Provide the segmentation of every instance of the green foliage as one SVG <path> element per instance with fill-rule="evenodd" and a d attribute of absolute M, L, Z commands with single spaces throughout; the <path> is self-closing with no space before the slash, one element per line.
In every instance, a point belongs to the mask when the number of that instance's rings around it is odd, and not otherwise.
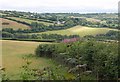
<path fill-rule="evenodd" d="M 28 61 L 30 60 L 28 59 L 32 57 L 31 54 L 29 55 L 23 56 L 23 61 L 24 59 L 25 63 L 21 68 L 20 77 L 21 80 L 34 80 L 32 79 L 37 80 L 43 81 L 46 80 L 71 80 L 75 79 L 74 75 L 67 73 L 66 68 L 64 66 L 60 65 L 58 65 L 55 63 L 57 65 L 54 66 L 46 67 L 42 69 L 37 68 L 36 70 L 36 68 L 34 69 L 32 68 L 31 70 L 30 66 L 32 62 Z"/>
<path fill-rule="evenodd" d="M 116 79 L 118 74 L 117 68 L 118 68 L 117 62 L 118 58 L 117 60 L 118 52 L 118 47 L 117 43 L 110 43 L 100 42 L 93 40 L 91 41 L 78 42 L 67 44 L 61 44 L 63 43 L 58 44 L 54 44 L 54 48 L 51 44 L 45 45 L 41 45 L 35 50 L 37 50 L 37 54 L 35 55 L 48 55 L 46 54 L 50 55 L 51 53 L 53 58 L 54 59 L 58 62 L 71 68 L 72 67 L 74 67 L 78 65 L 82 66 L 82 64 L 86 64 L 87 65 L 86 70 L 86 71 L 88 70 L 92 71 L 92 73 L 96 79 Z M 54 52 L 54 57 L 53 55 Z M 48 57 L 50 56 L 46 56 Z M 76 72 L 77 74 L 77 71 Z"/>
<path fill-rule="evenodd" d="M 117 48 L 118 50 L 117 44 L 113 44 L 115 43 L 111 44 L 107 44 L 101 45 L 103 44 L 99 45 L 101 44 L 97 45 L 96 49 L 97 48 L 98 49 L 96 55 L 94 55 L 94 70 L 96 70 L 97 75 L 98 79 L 116 79 L 118 74 L 117 67 L 118 69 L 117 60 L 118 53 Z"/>
<path fill-rule="evenodd" d="M 4 68 L 0 68 L 0 80 L 6 81 L 10 79 L 9 78 L 7 75 L 5 70 L 7 69 Z"/>
<path fill-rule="evenodd" d="M 13 38 L 14 36 L 14 35 L 8 32 L 2 32 L 2 37 L 7 38 Z"/>
<path fill-rule="evenodd" d="M 60 72 L 59 67 L 53 67 L 55 68 L 50 67 L 47 67 L 42 70 L 37 70 L 36 76 L 38 77 L 38 80 L 65 80 L 65 76 L 63 74 L 57 73 Z"/>
<path fill-rule="evenodd" d="M 35 53 L 37 56 L 44 57 L 52 57 L 54 53 L 55 49 L 55 45 L 51 44 L 41 44 L 43 45 L 39 45 L 35 51 Z"/>
<path fill-rule="evenodd" d="M 58 42 L 63 40 L 67 38 L 67 39 L 72 38 L 79 38 L 79 36 L 77 35 L 72 35 L 66 36 L 68 35 L 54 34 L 29 34 L 21 33 L 21 29 L 17 29 L 20 30 L 15 33 L 12 33 L 13 29 L 12 28 L 10 32 L 10 29 L 6 28 L 7 29 L 3 29 L 2 36 L 3 39 L 8 39 L 6 38 L 10 39 L 17 40 L 32 41 L 39 41 L 44 42 L 42 41 L 49 42 L 53 42 L 57 41 Z"/>
<path fill-rule="evenodd" d="M 29 57 L 23 57 L 23 58 L 25 62 L 25 63 L 21 68 L 22 70 L 20 74 L 20 78 L 23 80 L 28 80 L 35 75 L 34 74 L 34 73 L 32 69 L 30 69 L 30 64 L 33 63 L 29 61 L 28 58 Z"/>
<path fill-rule="evenodd" d="M 65 24 L 65 26 L 70 27 L 74 26 L 75 24 L 73 20 L 68 20 Z"/>
<path fill-rule="evenodd" d="M 114 40 L 118 40 L 119 39 L 120 31 L 118 31 L 120 30 L 116 31 L 111 30 L 105 34 L 99 34 L 94 37 L 94 38 L 99 39 L 106 40 L 104 39 Z"/>

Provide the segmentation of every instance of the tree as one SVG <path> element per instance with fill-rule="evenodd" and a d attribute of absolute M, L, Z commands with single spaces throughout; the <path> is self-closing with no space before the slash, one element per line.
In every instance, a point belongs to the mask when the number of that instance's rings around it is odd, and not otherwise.
<path fill-rule="evenodd" d="M 65 26 L 70 27 L 74 26 L 75 24 L 73 20 L 68 20 L 65 24 Z"/>
<path fill-rule="evenodd" d="M 13 38 L 14 36 L 14 35 L 8 32 L 2 32 L 2 38 Z"/>

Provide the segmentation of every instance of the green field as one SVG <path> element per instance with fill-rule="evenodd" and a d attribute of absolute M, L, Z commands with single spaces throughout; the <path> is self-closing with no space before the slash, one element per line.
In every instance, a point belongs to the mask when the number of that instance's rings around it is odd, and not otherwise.
<path fill-rule="evenodd" d="M 26 25 L 19 23 L 18 23 L 14 21 L 8 20 L 9 19 L 0 18 L 0 21 L 3 23 L 8 23 L 8 25 L 3 25 L 2 23 L 2 28 L 14 28 L 12 29 L 16 30 L 20 28 L 21 29 L 29 29 L 30 27 Z"/>
<path fill-rule="evenodd" d="M 36 34 L 55 34 L 68 35 L 80 35 L 82 37 L 86 35 L 91 35 L 95 36 L 97 34 L 105 34 L 110 30 L 114 30 L 116 29 L 104 28 L 96 28 L 81 26 L 76 26 L 68 29 L 53 31 L 49 31 L 37 33 L 33 33 Z"/>
<path fill-rule="evenodd" d="M 20 71 L 20 67 L 23 65 L 24 65 L 25 62 L 24 62 L 22 57 L 26 55 L 33 54 L 34 54 L 34 51 L 36 47 L 40 44 L 44 44 L 44 41 L 43 43 L 41 42 L 34 42 L 18 41 L 12 41 L 5 40 L 1 41 L 0 42 L 2 42 L 2 61 L 3 67 L 7 68 L 6 69 L 6 71 L 7 75 L 11 78 L 9 79 L 18 79 L 19 77 L 19 75 L 18 75 Z M 32 56 L 29 60 L 32 62 L 31 67 L 32 68 L 39 68 L 41 69 L 47 66 L 52 66 L 54 65 L 51 60 L 43 58 L 38 58 L 34 56 L 36 55 L 32 55 Z"/>
<path fill-rule="evenodd" d="M 99 22 L 103 22 L 102 21 L 97 19 L 91 18 L 86 18 L 87 21 L 95 23 Z"/>
<path fill-rule="evenodd" d="M 33 22 L 41 23 L 48 26 L 51 25 L 53 25 L 53 23 L 43 22 L 43 21 L 31 20 L 23 18 L 13 17 L 7 17 L 9 18 L 20 21 L 25 22 L 31 24 Z"/>
<path fill-rule="evenodd" d="M 50 67 L 55 67 L 56 65 L 53 60 L 47 58 L 43 58 L 37 57 L 34 55 L 33 55 L 36 48 L 39 44 L 46 44 L 46 43 L 47 42 L 34 42 L 20 41 L 4 40 L 0 40 L 1 43 L 2 41 L 2 63 L 3 65 L 2 66 L 7 70 L 5 71 L 8 77 L 13 80 L 19 80 L 20 78 L 19 73 L 20 75 L 20 69 L 21 71 L 20 67 L 25 64 L 25 60 L 24 62 L 23 57 L 28 56 L 30 56 L 29 61 L 31 61 L 32 62 L 30 66 L 31 69 L 43 69 L 45 67 L 52 66 Z M 72 78 L 73 76 L 72 74 L 68 73 L 67 72 L 65 69 L 66 68 L 60 68 L 58 71 L 57 69 L 58 73 L 62 73 L 69 78 Z M 48 44 L 49 44 L 51 43 L 47 43 Z M 33 79 L 32 77 L 31 79 Z"/>

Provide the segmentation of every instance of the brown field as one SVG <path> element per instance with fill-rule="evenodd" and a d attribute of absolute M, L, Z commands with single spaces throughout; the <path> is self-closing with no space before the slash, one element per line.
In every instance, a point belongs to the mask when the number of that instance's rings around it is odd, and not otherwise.
<path fill-rule="evenodd" d="M 8 20 L 9 19 L 0 18 L 0 20 L 2 24 L 1 23 L 3 29 L 4 28 L 13 28 L 15 30 L 20 29 L 18 28 L 23 29 L 29 29 L 30 27 L 26 25 L 19 23 L 18 23 L 14 21 Z M 3 23 L 7 23 L 8 24 L 3 24 Z"/>
<path fill-rule="evenodd" d="M 7 17 L 9 18 L 20 21 L 23 21 L 30 24 L 33 22 L 41 23 L 48 26 L 51 25 L 53 25 L 53 23 L 45 22 L 35 20 L 31 20 L 23 18 L 13 17 Z"/>

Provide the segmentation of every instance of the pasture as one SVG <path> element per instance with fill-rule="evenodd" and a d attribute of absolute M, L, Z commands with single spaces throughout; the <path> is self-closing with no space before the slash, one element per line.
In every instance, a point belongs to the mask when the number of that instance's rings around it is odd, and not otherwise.
<path fill-rule="evenodd" d="M 1 24 L 2 22 L 2 27 L 0 28 L 13 28 L 14 30 L 21 29 L 29 29 L 30 27 L 26 25 L 19 23 L 18 23 L 14 21 L 8 20 L 9 19 L 0 18 Z"/>
<path fill-rule="evenodd" d="M 30 66 L 31 69 L 44 69 L 42 68 L 50 66 L 53 67 L 53 68 L 57 66 L 57 64 L 52 60 L 48 58 L 44 58 L 38 57 L 34 55 L 33 55 L 36 48 L 39 44 L 49 44 L 51 43 L 41 42 L 34 42 L 20 41 L 4 40 L 0 40 L 0 43 L 2 43 L 2 67 L 4 67 L 6 71 L 5 71 L 8 77 L 12 80 L 18 80 L 20 79 L 20 75 L 21 69 L 20 67 L 25 64 L 25 60 L 24 62 L 23 57 L 29 56 L 28 57 L 30 58 L 28 59 L 31 63 L 32 62 Z M 74 76 L 71 74 L 67 72 L 67 68 L 64 68 L 62 67 L 57 70 L 55 70 L 56 72 L 64 75 L 69 78 L 73 78 Z M 29 78 L 33 80 L 34 79 L 36 78 Z"/>
<path fill-rule="evenodd" d="M 86 18 L 87 21 L 95 23 L 99 22 L 99 23 L 103 21 L 97 19 L 91 18 Z"/>
<path fill-rule="evenodd" d="M 18 75 L 20 71 L 20 68 L 23 64 L 24 66 L 25 60 L 24 62 L 23 57 L 28 55 L 30 54 L 33 56 L 28 59 L 32 62 L 31 67 L 32 68 L 39 68 L 41 69 L 47 66 L 53 65 L 52 61 L 49 59 L 42 58 L 38 58 L 34 55 L 31 54 L 34 54 L 34 51 L 36 47 L 40 44 L 44 44 L 44 42 L 34 42 L 18 41 L 14 41 L 4 40 L 0 40 L 1 43 L 2 41 L 2 63 L 4 68 L 5 66 L 6 72 L 7 74 L 10 79 L 19 79 L 19 75 Z"/>
<path fill-rule="evenodd" d="M 36 34 L 55 34 L 68 35 L 80 35 L 82 37 L 86 35 L 93 35 L 94 36 L 98 34 L 105 34 L 110 30 L 114 30 L 116 29 L 104 28 L 94 28 L 90 27 L 80 26 L 79 25 L 68 29 L 61 30 L 51 31 L 42 32 L 38 33 L 33 33 Z"/>

